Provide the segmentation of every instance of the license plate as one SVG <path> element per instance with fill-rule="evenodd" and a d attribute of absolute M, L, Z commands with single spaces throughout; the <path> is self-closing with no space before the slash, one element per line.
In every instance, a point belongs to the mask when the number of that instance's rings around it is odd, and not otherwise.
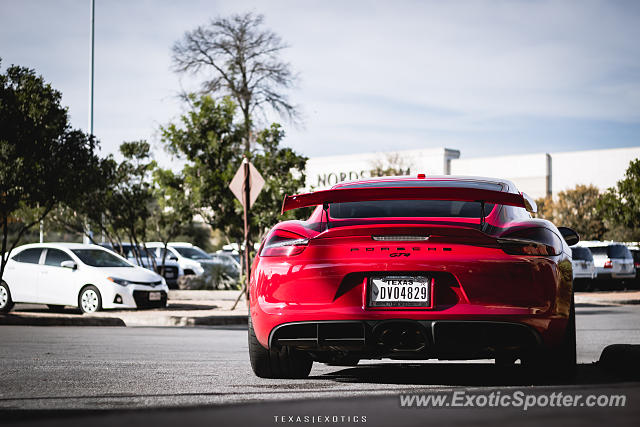
<path fill-rule="evenodd" d="M 161 292 L 149 292 L 149 301 L 157 301 L 161 300 Z"/>
<path fill-rule="evenodd" d="M 165 272 L 165 278 L 169 278 L 170 279 L 174 278 L 174 272 Z"/>
<path fill-rule="evenodd" d="M 424 276 L 415 277 L 411 276 L 385 276 L 387 277 L 371 278 L 369 281 L 369 302 L 371 307 L 431 307 L 431 290 L 430 286 L 431 278 Z"/>

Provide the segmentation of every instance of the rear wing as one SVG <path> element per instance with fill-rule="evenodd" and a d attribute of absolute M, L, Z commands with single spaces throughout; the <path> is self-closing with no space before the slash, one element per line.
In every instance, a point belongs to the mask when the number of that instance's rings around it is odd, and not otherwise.
<path fill-rule="evenodd" d="M 512 193 L 482 189 L 458 187 L 371 187 L 367 188 L 340 188 L 288 196 L 284 197 L 281 213 L 294 209 L 311 206 L 323 205 L 325 207 L 331 203 L 367 201 L 400 200 L 436 200 L 474 202 L 508 205 L 527 209 L 530 212 L 536 212 L 536 204 L 530 197 L 523 193 Z"/>

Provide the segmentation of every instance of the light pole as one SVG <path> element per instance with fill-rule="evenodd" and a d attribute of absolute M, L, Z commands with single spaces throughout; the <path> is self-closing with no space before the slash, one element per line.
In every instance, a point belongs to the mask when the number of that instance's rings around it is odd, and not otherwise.
<path fill-rule="evenodd" d="M 89 102 L 88 127 L 89 135 L 93 136 L 94 131 L 93 126 L 93 114 L 94 92 L 94 27 L 95 5 L 95 0 L 90 0 L 90 73 Z M 91 234 L 90 226 L 87 222 L 86 226 L 86 230 L 83 236 L 83 243 L 90 243 L 89 235 Z"/>

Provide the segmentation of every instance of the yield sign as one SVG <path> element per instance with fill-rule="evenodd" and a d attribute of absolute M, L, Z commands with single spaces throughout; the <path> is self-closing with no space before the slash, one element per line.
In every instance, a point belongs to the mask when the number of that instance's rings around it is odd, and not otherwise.
<path fill-rule="evenodd" d="M 245 158 L 243 162 L 234 176 L 229 186 L 229 187 L 232 192 L 244 207 L 244 194 L 245 172 L 245 166 L 248 162 L 250 191 L 249 200 L 249 208 L 253 205 L 265 183 L 264 179 L 254 166 Z"/>

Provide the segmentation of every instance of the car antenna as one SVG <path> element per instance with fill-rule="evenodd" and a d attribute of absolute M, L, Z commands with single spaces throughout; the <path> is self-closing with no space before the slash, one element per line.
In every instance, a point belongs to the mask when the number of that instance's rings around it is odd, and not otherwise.
<path fill-rule="evenodd" d="M 328 212 L 329 204 L 328 202 L 324 202 L 323 205 L 323 211 L 325 214 L 326 219 L 327 231 L 329 228 L 329 216 Z"/>

